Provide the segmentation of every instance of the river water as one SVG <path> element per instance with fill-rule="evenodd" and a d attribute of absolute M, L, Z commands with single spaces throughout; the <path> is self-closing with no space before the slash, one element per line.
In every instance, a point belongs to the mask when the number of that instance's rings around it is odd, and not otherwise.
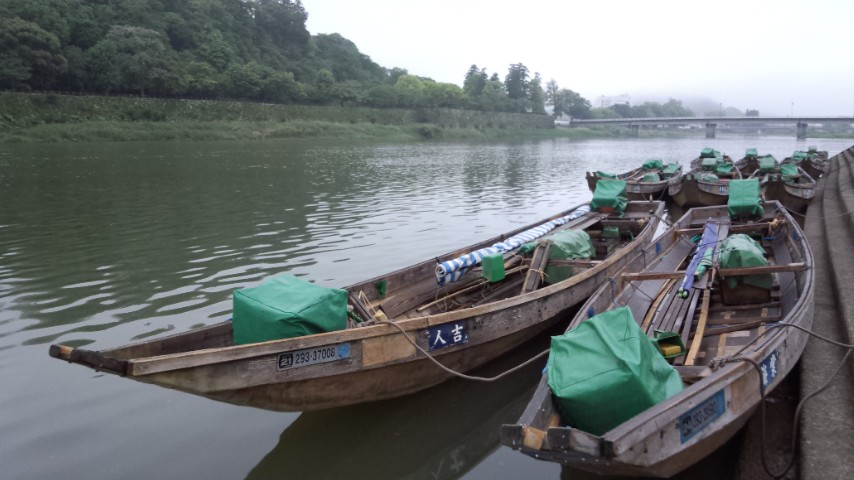
<path fill-rule="evenodd" d="M 591 198 L 583 178 L 585 170 L 626 171 L 653 157 L 686 165 L 707 145 L 739 159 L 750 146 L 780 159 L 813 144 L 833 155 L 851 146 L 851 140 L 797 140 L 789 137 L 723 137 L 711 141 L 703 138 L 389 144 L 291 140 L 247 142 L 0 145 L 0 472 L 0 477 L 18 479 L 70 478 L 103 479 L 138 478 L 214 479 L 267 478 L 441 478 L 500 479 L 561 477 L 560 466 L 531 459 L 498 444 L 498 426 L 517 419 L 538 379 L 541 363 L 490 385 L 453 381 L 406 398 L 312 413 L 279 413 L 235 406 L 95 372 L 48 358 L 48 347 L 52 342 L 100 349 L 216 323 L 230 316 L 232 290 L 255 285 L 268 276 L 288 272 L 327 286 L 343 286 L 387 272 L 530 222 Z M 497 372 L 516 364 L 548 345 L 545 336 L 484 371 Z"/>

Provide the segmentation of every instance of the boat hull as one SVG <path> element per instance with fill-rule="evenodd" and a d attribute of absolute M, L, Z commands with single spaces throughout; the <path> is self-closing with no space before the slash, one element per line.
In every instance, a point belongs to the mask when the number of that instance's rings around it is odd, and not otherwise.
<path fill-rule="evenodd" d="M 668 187 L 668 193 L 675 203 L 682 207 L 697 207 L 721 205 L 725 205 L 728 201 L 729 191 L 728 183 L 725 182 L 713 183 L 698 180 L 694 175 L 687 175 L 676 181 L 671 183 Z"/>
<path fill-rule="evenodd" d="M 785 181 L 778 176 L 774 176 L 764 184 L 764 195 L 767 200 L 774 200 L 778 201 L 788 210 L 792 212 L 801 213 L 805 212 L 815 195 L 815 182 L 804 184 L 790 183 Z"/>

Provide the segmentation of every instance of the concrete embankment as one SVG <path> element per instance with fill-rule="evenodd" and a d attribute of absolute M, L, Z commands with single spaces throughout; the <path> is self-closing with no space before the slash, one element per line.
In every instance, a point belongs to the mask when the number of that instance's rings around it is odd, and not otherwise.
<path fill-rule="evenodd" d="M 854 146 L 831 159 L 829 172 L 820 182 L 820 190 L 807 213 L 805 230 L 815 257 L 816 279 L 815 317 L 813 328 L 816 333 L 850 345 L 854 339 L 854 215 Z M 799 447 L 800 479 L 854 479 L 854 371 L 851 358 L 826 390 L 808 402 L 804 408 L 800 424 Z M 835 371 L 846 352 L 840 348 L 814 338 L 808 342 L 801 361 L 800 370 L 801 399 L 820 388 Z"/>

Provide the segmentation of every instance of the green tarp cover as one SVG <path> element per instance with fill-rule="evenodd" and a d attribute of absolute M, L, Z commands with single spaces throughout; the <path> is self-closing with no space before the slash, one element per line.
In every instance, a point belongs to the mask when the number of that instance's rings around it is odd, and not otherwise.
<path fill-rule="evenodd" d="M 664 165 L 663 164 L 662 160 L 658 159 L 650 159 L 645 162 L 642 166 L 643 170 L 658 169 L 662 169 Z"/>
<path fill-rule="evenodd" d="M 722 156 L 720 152 L 711 148 L 705 148 L 701 151 L 700 158 L 722 158 Z"/>
<path fill-rule="evenodd" d="M 704 170 L 713 170 L 717 167 L 718 161 L 716 158 L 703 158 L 701 161 L 701 168 Z"/>
<path fill-rule="evenodd" d="M 345 290 L 324 287 L 301 280 L 291 275 L 282 275 L 266 280 L 259 286 L 235 291 L 233 297 L 233 338 L 236 345 L 245 344 L 339 330 L 346 328 L 347 310 L 347 294 Z"/>
<path fill-rule="evenodd" d="M 806 152 L 800 151 L 795 151 L 792 156 L 792 160 L 798 161 L 809 158 L 809 156 Z"/>
<path fill-rule="evenodd" d="M 759 158 L 759 170 L 763 172 L 768 172 L 773 171 L 776 166 L 776 159 L 771 155 L 767 155 Z"/>
<path fill-rule="evenodd" d="M 626 190 L 626 182 L 621 180 L 616 180 L 601 179 L 597 183 L 591 204 L 592 210 L 607 213 L 612 212 L 618 216 L 622 216 L 628 201 Z"/>
<path fill-rule="evenodd" d="M 763 214 L 764 210 L 761 204 L 759 179 L 753 178 L 742 180 L 733 180 L 729 181 L 728 213 L 730 217 L 745 216 L 758 216 Z"/>
<path fill-rule="evenodd" d="M 589 235 L 584 230 L 565 230 L 556 233 L 547 239 L 551 243 L 548 256 L 549 260 L 565 260 L 590 259 L 595 255 L 595 251 Z M 547 264 L 544 270 L 546 284 L 554 284 L 573 276 L 573 267 L 566 265 L 562 265 L 555 266 Z"/>
<path fill-rule="evenodd" d="M 720 245 L 719 262 L 721 268 L 741 268 L 768 265 L 764 251 L 760 244 L 746 234 L 735 234 L 726 238 Z M 735 288 L 740 283 L 756 286 L 765 289 L 771 289 L 773 282 L 771 274 L 760 274 L 762 275 L 727 276 L 725 280 L 730 288 Z"/>
<path fill-rule="evenodd" d="M 758 156 L 758 152 L 756 148 L 750 148 L 746 149 L 745 157 L 748 158 L 757 158 Z"/>
<path fill-rule="evenodd" d="M 640 328 L 627 307 L 621 307 L 592 317 L 564 335 L 552 337 L 547 368 L 548 384 L 555 397 L 559 411 L 566 422 L 571 426 L 595 435 L 601 435 L 650 407 L 682 391 L 683 385 L 678 373 L 663 357 L 656 345 Z"/>
<path fill-rule="evenodd" d="M 799 174 L 798 169 L 796 165 L 792 163 L 785 163 L 780 166 L 780 172 L 783 177 L 788 177 L 795 176 Z"/>
<path fill-rule="evenodd" d="M 665 175 L 671 175 L 679 171 L 681 167 L 681 165 L 677 163 L 670 163 L 666 165 L 665 165 L 661 173 Z"/>
<path fill-rule="evenodd" d="M 727 174 L 732 172 L 734 168 L 733 164 L 728 162 L 721 162 L 717 164 L 715 168 L 715 172 L 719 174 Z"/>
<path fill-rule="evenodd" d="M 701 173 L 697 176 L 697 180 L 709 183 L 717 183 L 720 181 L 719 180 L 718 176 L 712 173 Z"/>
<path fill-rule="evenodd" d="M 596 171 L 596 175 L 600 178 L 616 179 L 618 175 L 616 174 L 609 173 L 600 171 Z"/>
<path fill-rule="evenodd" d="M 808 149 L 808 153 L 817 153 L 817 147 L 815 146 L 809 146 Z"/>
<path fill-rule="evenodd" d="M 656 173 L 651 172 L 643 175 L 643 176 L 640 180 L 640 182 L 650 183 L 659 182 L 660 180 L 659 175 Z"/>

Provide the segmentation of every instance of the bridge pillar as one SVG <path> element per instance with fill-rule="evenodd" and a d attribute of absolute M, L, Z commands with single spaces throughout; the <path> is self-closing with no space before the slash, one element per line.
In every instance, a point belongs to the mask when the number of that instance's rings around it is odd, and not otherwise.
<path fill-rule="evenodd" d="M 715 132 L 717 124 L 713 123 L 707 123 L 705 124 L 706 128 L 706 137 L 704 138 L 714 139 L 715 137 Z"/>
<path fill-rule="evenodd" d="M 638 138 L 639 136 L 639 125 L 630 125 L 631 129 L 631 138 Z"/>
<path fill-rule="evenodd" d="M 808 138 L 806 133 L 808 124 L 804 122 L 798 122 L 797 125 L 797 139 L 804 139 Z"/>

